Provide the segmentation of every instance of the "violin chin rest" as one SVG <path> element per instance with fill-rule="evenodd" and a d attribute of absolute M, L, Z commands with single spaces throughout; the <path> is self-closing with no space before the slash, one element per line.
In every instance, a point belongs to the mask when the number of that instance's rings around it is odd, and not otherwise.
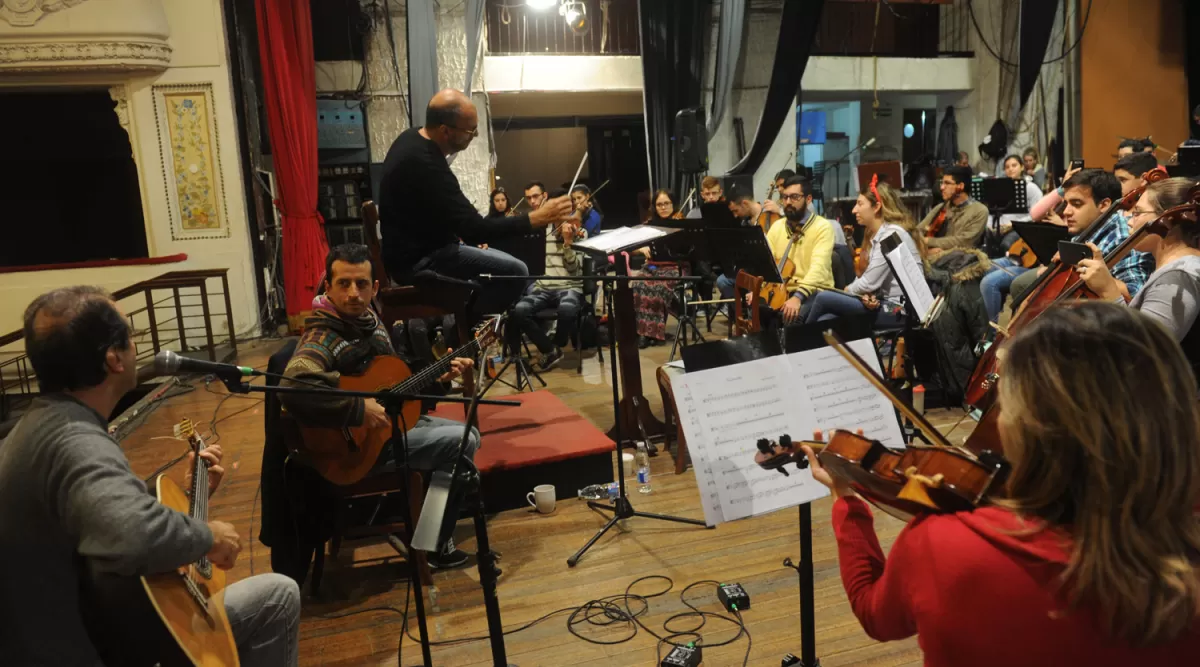
<path fill-rule="evenodd" d="M 916 476 L 911 476 L 899 492 L 897 497 L 935 510 L 939 509 L 937 505 L 930 496 L 926 484 Z"/>

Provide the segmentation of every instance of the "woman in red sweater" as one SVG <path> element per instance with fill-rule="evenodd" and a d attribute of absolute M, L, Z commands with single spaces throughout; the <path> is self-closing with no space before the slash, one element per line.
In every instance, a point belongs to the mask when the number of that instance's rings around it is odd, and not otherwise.
<path fill-rule="evenodd" d="M 973 667 L 1200 665 L 1200 521 L 1195 511 L 1200 497 L 1200 420 L 1196 400 L 1196 381 L 1179 347 L 1165 329 L 1136 311 L 1103 302 L 1050 310 L 1008 343 L 1000 386 L 1000 435 L 1011 467 L 1008 498 L 973 512 L 919 517 L 902 530 L 885 561 L 867 504 L 824 469 L 806 446 L 814 477 L 834 490 L 833 521 L 843 582 L 854 613 L 870 636 L 882 642 L 917 635 L 928 665 L 969 665 Z"/>

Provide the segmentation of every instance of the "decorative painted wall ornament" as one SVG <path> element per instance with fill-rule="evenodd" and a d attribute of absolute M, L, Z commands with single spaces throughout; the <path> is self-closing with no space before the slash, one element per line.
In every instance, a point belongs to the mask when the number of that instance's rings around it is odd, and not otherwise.
<path fill-rule="evenodd" d="M 217 128 L 212 106 L 213 90 L 211 84 L 153 85 L 156 127 L 159 140 L 161 164 L 167 200 L 170 204 L 170 217 L 172 240 L 181 240 L 230 237 L 218 144 Z"/>
<path fill-rule="evenodd" d="M 0 0 L 0 17 L 15 27 L 26 27 L 34 25 L 46 14 L 69 8 L 82 3 L 87 0 Z"/>

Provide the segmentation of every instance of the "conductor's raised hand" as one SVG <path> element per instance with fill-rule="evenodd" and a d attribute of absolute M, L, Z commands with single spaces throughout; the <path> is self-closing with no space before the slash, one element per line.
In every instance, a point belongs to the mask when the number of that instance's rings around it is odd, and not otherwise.
<path fill-rule="evenodd" d="M 531 225 L 536 228 L 542 228 L 549 224 L 556 224 L 567 219 L 573 213 L 573 205 L 569 197 L 561 196 L 547 201 L 540 207 L 529 214 Z"/>

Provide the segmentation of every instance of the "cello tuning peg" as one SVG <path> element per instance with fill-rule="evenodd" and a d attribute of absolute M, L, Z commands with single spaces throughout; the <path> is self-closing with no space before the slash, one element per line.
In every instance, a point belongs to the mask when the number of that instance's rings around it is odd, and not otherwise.
<path fill-rule="evenodd" d="M 766 438 L 761 438 L 757 440 L 756 445 L 759 451 L 764 454 L 769 455 L 773 453 L 773 450 L 770 441 Z"/>

